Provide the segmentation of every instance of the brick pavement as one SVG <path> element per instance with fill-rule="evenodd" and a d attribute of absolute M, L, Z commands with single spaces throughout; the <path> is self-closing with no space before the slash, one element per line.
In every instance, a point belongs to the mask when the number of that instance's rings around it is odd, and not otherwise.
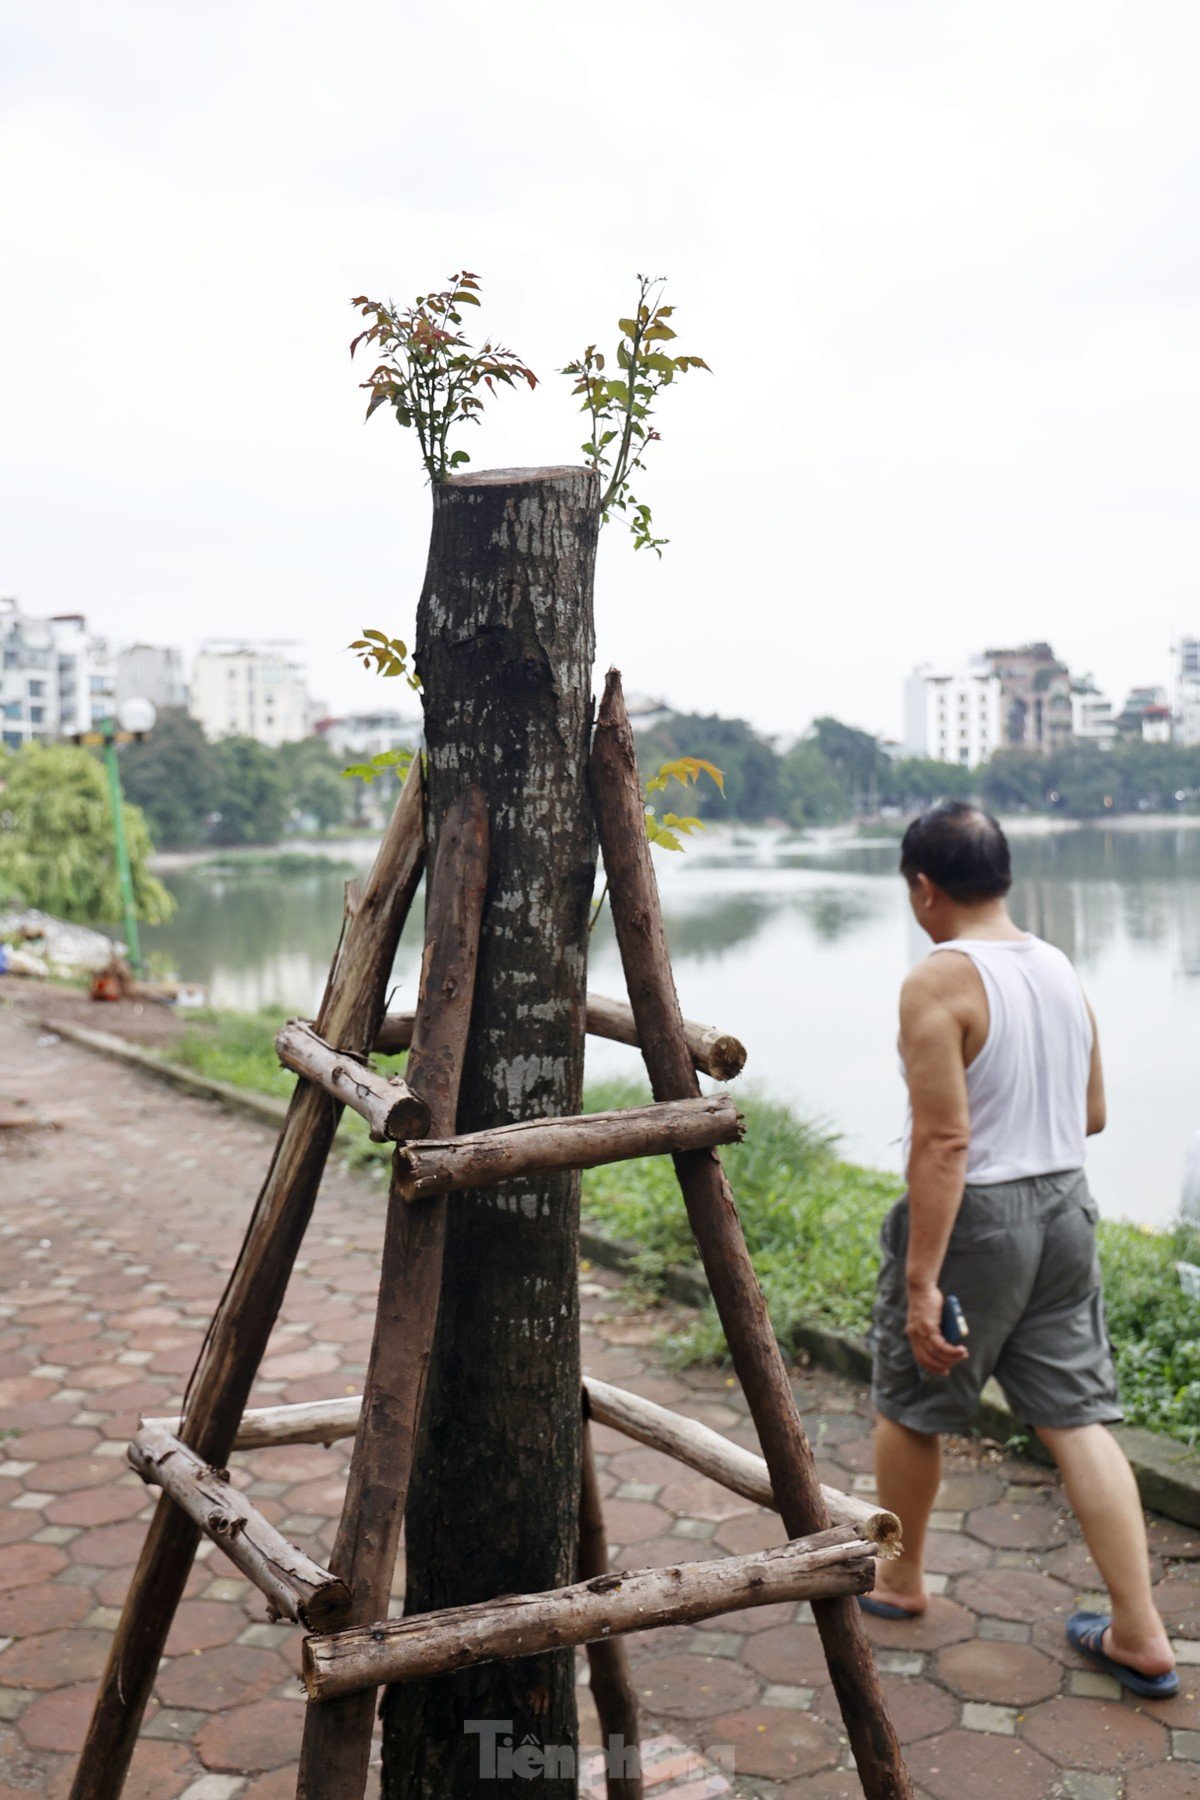
<path fill-rule="evenodd" d="M 142 1483 L 121 1461 L 139 1412 L 168 1412 L 179 1398 L 270 1151 L 268 1131 L 37 1033 L 0 1008 L 0 1098 L 54 1097 L 59 1131 L 0 1137 L 0 1503 L 0 1800 L 63 1799 L 107 1645 L 150 1509 Z M 930 1552 L 937 1593 L 927 1618 L 915 1627 L 870 1622 L 890 1703 L 920 1792 L 937 1800 L 1200 1798 L 1200 1539 L 1167 1521 L 1150 1519 L 1159 1596 L 1185 1658 L 1183 1694 L 1157 1706 L 1123 1697 L 1065 1645 L 1062 1620 L 1097 1579 L 1052 1481 L 1032 1465 L 964 1445 L 951 1450 Z M 652 1795 L 687 1800 L 716 1792 L 829 1800 L 858 1793 L 807 1607 L 775 1606 L 628 1639 L 656 1758 Z M 206 1544 L 177 1618 L 126 1792 L 133 1800 L 283 1800 L 293 1794 L 301 1711 L 295 1630 L 266 1622 L 263 1600 Z M 382 1204 L 375 1181 L 332 1169 L 252 1403 L 287 1403 L 359 1391 L 369 1342 Z M 596 1433 L 616 1561 L 627 1567 L 737 1552 L 780 1541 L 778 1519 L 603 1428 Z M 661 1356 L 662 1317 L 626 1312 L 613 1278 L 588 1270 L 584 1283 L 587 1367 L 753 1444 L 740 1394 L 720 1370 L 672 1371 Z M 349 1445 L 287 1447 L 237 1457 L 234 1478 L 288 1535 L 324 1559 L 333 1541 Z M 797 1371 L 796 1386 L 826 1480 L 870 1492 L 869 1427 L 862 1390 L 822 1371 Z M 595 1721 L 582 1688 L 585 1737 L 595 1743 Z M 602 1791 L 589 1764 L 585 1791 Z"/>

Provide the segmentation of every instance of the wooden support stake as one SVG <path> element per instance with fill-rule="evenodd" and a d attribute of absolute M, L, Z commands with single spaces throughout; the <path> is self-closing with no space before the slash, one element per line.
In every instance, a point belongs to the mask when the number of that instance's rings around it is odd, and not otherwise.
<path fill-rule="evenodd" d="M 675 988 L 645 826 L 644 805 L 633 738 L 617 671 L 609 671 L 591 752 L 593 796 L 615 929 L 643 1055 L 656 1099 L 665 1100 L 695 1095 L 698 1087 Z M 676 1168 L 690 1221 L 737 1374 L 749 1405 L 787 1532 L 795 1537 L 820 1530 L 829 1519 L 812 1455 L 744 1239 L 733 1196 L 718 1157 L 710 1150 L 676 1157 Z M 858 1608 L 849 1600 L 827 1600 L 813 1609 L 866 1800 L 911 1800 L 912 1790 L 887 1710 Z"/>
<path fill-rule="evenodd" d="M 765 1460 L 705 1425 L 630 1392 L 590 1376 L 584 1376 L 584 1391 L 590 1418 L 678 1460 L 734 1492 L 776 1512 L 780 1511 Z M 897 1515 L 852 1495 L 822 1485 L 821 1493 L 832 1524 L 853 1526 L 863 1538 L 873 1543 L 880 1557 L 892 1559 L 900 1552 L 901 1526 Z"/>
<path fill-rule="evenodd" d="M 394 1173 L 389 1198 L 375 1327 L 365 1386 L 368 1403 L 361 1412 L 332 1562 L 350 1588 L 350 1618 L 363 1625 L 387 1613 L 435 1329 L 443 1264 L 446 1204 L 441 1197 L 411 1206 L 399 1196 Z M 446 811 L 428 884 L 424 952 L 415 1032 L 407 1072 L 437 1131 L 453 1132 L 472 1003 L 488 862 L 488 820 L 482 790 L 472 786 Z M 322 1707 L 307 1707 L 296 1800 L 360 1800 L 366 1788 L 375 1697 L 369 1687 Z"/>
<path fill-rule="evenodd" d="M 284 1616 L 314 1631 L 329 1631 L 348 1621 L 350 1596 L 346 1584 L 286 1540 L 230 1482 L 227 1471 L 212 1468 L 169 1432 L 154 1424 L 144 1424 L 127 1449 L 127 1460 L 145 1482 L 159 1486 L 266 1596 L 274 1614 Z"/>
<path fill-rule="evenodd" d="M 643 1800 L 638 1699 L 632 1676 L 627 1649 L 621 1637 L 590 1640 L 587 1647 L 591 1693 L 596 1707 L 606 1759 L 607 1800 Z M 608 1542 L 591 1432 L 585 1411 L 583 1428 L 578 1562 L 580 1578 L 586 1581 L 609 1574 Z"/>
<path fill-rule="evenodd" d="M 737 1038 L 716 1028 L 685 1020 L 684 1029 L 694 1065 L 698 1071 L 721 1081 L 733 1079 L 742 1072 L 747 1058 L 746 1049 Z M 586 1009 L 586 1029 L 589 1035 L 638 1047 L 637 1030 L 632 1010 L 627 1003 L 589 992 Z M 380 1054 L 391 1054 L 407 1049 L 411 1041 L 414 1016 L 411 1012 L 395 1012 L 385 1016 L 375 1048 Z"/>
<path fill-rule="evenodd" d="M 225 1465 L 314 1204 L 342 1109 L 321 1088 L 303 1080 L 298 1083 L 240 1253 L 204 1345 L 179 1436 L 209 1465 Z M 151 1522 L 114 1636 L 69 1800 L 115 1800 L 120 1794 L 170 1626 L 187 1580 L 200 1533 L 194 1521 L 164 1495 Z M 346 924 L 315 1027 L 327 1040 L 365 1054 L 375 1042 L 399 938 L 425 863 L 421 763 L 416 759 L 400 795 L 353 917 Z"/>
<path fill-rule="evenodd" d="M 400 1146 L 395 1159 L 397 1187 L 404 1198 L 412 1200 L 487 1186 L 503 1180 L 558 1170 L 576 1170 L 633 1158 L 739 1141 L 744 1127 L 740 1114 L 728 1094 L 715 1095 L 637 1108 L 543 1120 L 530 1120 L 456 1137 Z"/>
<path fill-rule="evenodd" d="M 429 1109 L 400 1075 L 385 1076 L 371 1068 L 364 1059 L 355 1058 L 325 1042 L 306 1022 L 293 1018 L 278 1031 L 274 1044 L 281 1064 L 322 1087 L 336 1101 L 357 1111 L 368 1123 L 372 1141 L 384 1142 L 424 1136 L 429 1128 Z"/>
<path fill-rule="evenodd" d="M 624 1633 L 690 1622 L 746 1607 L 867 1592 L 874 1583 L 873 1551 L 848 1528 L 835 1528 L 767 1551 L 709 1561 L 610 1574 L 547 1593 L 508 1596 L 478 1604 L 450 1608 L 304 1639 L 302 1675 L 310 1698 L 321 1701 L 368 1686 L 433 1676 L 492 1660 L 530 1656 Z"/>

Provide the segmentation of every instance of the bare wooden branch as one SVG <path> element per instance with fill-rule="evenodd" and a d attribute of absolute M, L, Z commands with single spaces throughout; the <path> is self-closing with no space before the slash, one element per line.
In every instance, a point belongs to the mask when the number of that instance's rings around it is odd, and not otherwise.
<path fill-rule="evenodd" d="M 590 1376 L 584 1376 L 584 1389 L 590 1418 L 682 1462 L 725 1487 L 766 1508 L 779 1512 L 765 1460 L 705 1425 L 633 1393 Z M 832 1524 L 851 1526 L 865 1539 L 873 1543 L 881 1557 L 892 1558 L 899 1554 L 901 1527 L 896 1514 L 824 1485 L 822 1491 Z"/>
<path fill-rule="evenodd" d="M 746 1049 L 737 1038 L 716 1028 L 685 1020 L 684 1030 L 694 1065 L 698 1071 L 721 1081 L 733 1079 L 741 1073 L 746 1061 Z M 638 1047 L 637 1029 L 632 1010 L 627 1003 L 590 992 L 587 997 L 586 1028 L 590 1035 Z M 406 1049 L 411 1041 L 414 1013 L 396 1011 L 385 1016 L 375 1048 L 381 1054 L 392 1054 Z"/>
<path fill-rule="evenodd" d="M 644 1787 L 641 1774 L 639 1708 L 626 1645 L 621 1637 L 591 1639 L 587 1646 L 591 1691 L 605 1748 L 618 1754 L 606 1756 L 606 1800 L 643 1800 Z M 578 1574 L 585 1581 L 606 1575 L 610 1571 L 608 1543 L 591 1431 L 585 1410 L 583 1429 L 579 1526 Z M 628 1767 L 628 1751 L 634 1751 L 634 1768 Z"/>
<path fill-rule="evenodd" d="M 617 671 L 609 671 L 591 752 L 593 799 L 609 887 L 612 915 L 640 1044 L 654 1094 L 661 1101 L 694 1095 L 698 1088 L 673 978 L 656 880 L 644 824 L 644 804 L 633 737 Z M 688 1215 L 736 1370 L 752 1414 L 787 1532 L 795 1537 L 820 1530 L 829 1520 L 815 1465 L 739 1222 L 734 1198 L 717 1154 L 699 1150 L 674 1159 Z M 815 1605 L 814 1613 L 866 1800 L 911 1800 L 912 1788 L 888 1713 L 858 1608 L 848 1601 L 831 1599 Z"/>
<path fill-rule="evenodd" d="M 309 1219 L 342 1110 L 321 1088 L 302 1080 L 297 1085 L 243 1245 L 204 1344 L 180 1435 L 208 1465 L 221 1466 L 226 1462 Z M 113 1640 L 69 1800 L 116 1800 L 122 1787 L 174 1613 L 184 1590 L 200 1534 L 193 1520 L 164 1495 L 150 1524 Z M 372 868 L 335 953 L 315 1029 L 328 1040 L 366 1054 L 377 1034 L 398 941 L 424 867 L 424 813 L 421 767 L 417 759 L 401 791 Z"/>
<path fill-rule="evenodd" d="M 622 1160 L 739 1141 L 744 1125 L 734 1102 L 724 1093 L 685 1101 L 552 1119 L 526 1121 L 456 1137 L 400 1146 L 396 1156 L 397 1185 L 404 1198 L 411 1200 L 476 1188 L 515 1177 L 555 1170 L 582 1169 Z"/>
<path fill-rule="evenodd" d="M 308 1023 L 295 1018 L 284 1025 L 275 1038 L 275 1049 L 283 1065 L 322 1087 L 337 1103 L 348 1105 L 368 1122 L 372 1141 L 383 1142 L 423 1136 L 429 1127 L 429 1110 L 400 1075 L 385 1076 L 371 1068 L 368 1063 L 323 1041 Z"/>
<path fill-rule="evenodd" d="M 348 1618 L 350 1596 L 346 1584 L 286 1540 L 229 1481 L 228 1471 L 212 1468 L 174 1436 L 156 1425 L 144 1424 L 127 1448 L 127 1460 L 146 1483 L 159 1486 L 265 1595 L 275 1615 L 284 1616 L 314 1631 L 329 1631 Z"/>
<path fill-rule="evenodd" d="M 423 1678 L 492 1660 L 530 1656 L 617 1634 L 694 1621 L 745 1607 L 869 1591 L 874 1581 L 874 1552 L 848 1528 L 840 1527 L 763 1552 L 703 1562 L 610 1574 L 547 1593 L 508 1596 L 480 1604 L 450 1608 L 305 1639 L 302 1674 L 310 1698 L 323 1700 L 370 1685 Z"/>
<path fill-rule="evenodd" d="M 332 1562 L 350 1587 L 350 1620 L 365 1624 L 387 1612 L 437 1319 L 445 1240 L 446 1202 L 441 1198 L 410 1206 L 397 1195 L 394 1174 L 389 1197 L 376 1319 L 365 1387 L 371 1403 L 361 1412 Z M 435 1130 L 453 1132 L 474 991 L 480 927 L 488 870 L 488 822 L 483 792 L 471 786 L 446 810 L 427 888 L 425 939 L 415 1032 L 407 1072 L 414 1089 L 427 1103 Z M 296 1800 L 361 1800 L 367 1781 L 375 1696 L 370 1688 L 306 1711 Z"/>

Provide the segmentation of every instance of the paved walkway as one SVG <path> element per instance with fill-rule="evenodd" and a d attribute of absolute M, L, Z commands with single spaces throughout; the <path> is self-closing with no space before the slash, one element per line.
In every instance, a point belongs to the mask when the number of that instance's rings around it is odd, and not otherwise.
<path fill-rule="evenodd" d="M 0 1645 L 0 1800 L 64 1799 L 107 1645 L 150 1510 L 143 1485 L 121 1459 L 139 1412 L 168 1412 L 177 1401 L 241 1233 L 271 1145 L 268 1131 L 36 1032 L 0 1006 L 0 1100 L 56 1098 L 57 1131 L 0 1133 Z M 1160 1705 L 1135 1704 L 1066 1648 L 1062 1620 L 1096 1578 L 1054 1485 L 1029 1464 L 961 1446 L 951 1453 L 931 1547 L 937 1598 L 918 1626 L 871 1624 L 886 1689 L 919 1792 L 940 1800 L 1142 1800 L 1200 1796 L 1200 1540 L 1170 1522 L 1151 1520 L 1159 1598 L 1187 1661 L 1182 1696 Z M 652 1795 L 687 1800 L 715 1792 L 833 1800 L 858 1794 L 808 1609 L 778 1605 L 629 1639 L 657 1763 Z M 301 1719 L 295 1630 L 265 1622 L 263 1600 L 206 1545 L 173 1630 L 127 1791 L 134 1800 L 291 1800 Z M 382 1206 L 373 1181 L 332 1170 L 252 1404 L 315 1400 L 360 1391 L 368 1346 Z M 623 1566 L 736 1553 L 780 1541 L 778 1520 L 664 1458 L 599 1430 L 608 1521 Z M 626 1313 L 612 1279 L 589 1270 L 584 1281 L 587 1368 L 754 1444 L 739 1393 L 720 1371 L 671 1372 L 660 1357 L 661 1316 Z M 329 1555 L 349 1446 L 285 1448 L 239 1457 L 234 1478 L 268 1517 L 320 1559 Z M 827 1481 L 870 1492 L 868 1419 L 862 1390 L 822 1372 L 797 1371 L 796 1388 Z M 732 1781 L 710 1774 L 733 1757 Z M 596 1739 L 584 1691 L 585 1734 Z"/>

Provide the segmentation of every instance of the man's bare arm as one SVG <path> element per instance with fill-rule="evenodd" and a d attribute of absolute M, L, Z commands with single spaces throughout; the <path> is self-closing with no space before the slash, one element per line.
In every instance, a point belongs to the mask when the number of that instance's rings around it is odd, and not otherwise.
<path fill-rule="evenodd" d="M 912 1139 L 908 1170 L 909 1206 L 909 1242 L 907 1259 L 908 1333 L 917 1362 L 931 1373 L 945 1374 L 968 1353 L 963 1347 L 950 1345 L 941 1334 L 942 1293 L 938 1282 L 951 1232 L 962 1201 L 969 1143 L 969 1112 L 964 1061 L 964 1023 L 959 972 L 938 957 L 918 966 L 903 984 L 900 1008 L 900 1041 L 912 1107 Z"/>
<path fill-rule="evenodd" d="M 1104 1131 L 1107 1121 L 1107 1109 L 1102 1062 L 1096 1021 L 1090 1003 L 1085 1000 L 1092 1029 L 1092 1047 L 1086 1101 L 1086 1131 L 1089 1136 Z"/>

